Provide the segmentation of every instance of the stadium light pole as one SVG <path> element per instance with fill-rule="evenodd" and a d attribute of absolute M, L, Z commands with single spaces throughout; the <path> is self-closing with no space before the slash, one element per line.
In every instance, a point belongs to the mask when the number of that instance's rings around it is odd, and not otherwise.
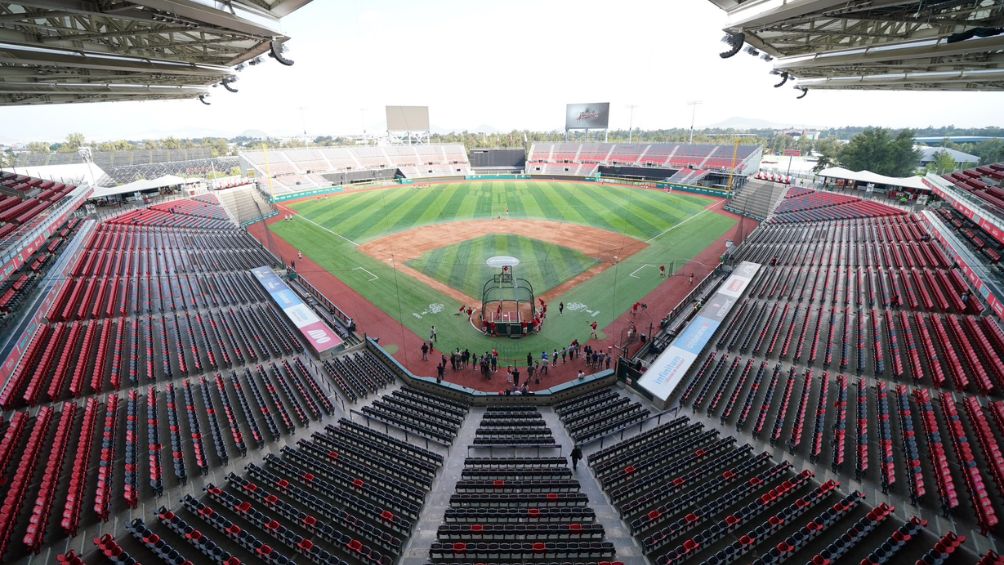
<path fill-rule="evenodd" d="M 690 128 L 689 141 L 688 143 L 692 144 L 693 142 L 694 128 L 696 116 L 696 110 L 698 105 L 703 103 L 700 101 L 691 101 L 687 103 L 692 107 L 692 118 Z"/>
<path fill-rule="evenodd" d="M 636 104 L 628 104 L 629 112 L 629 143 L 633 143 L 633 121 L 634 111 L 637 106 Z"/>

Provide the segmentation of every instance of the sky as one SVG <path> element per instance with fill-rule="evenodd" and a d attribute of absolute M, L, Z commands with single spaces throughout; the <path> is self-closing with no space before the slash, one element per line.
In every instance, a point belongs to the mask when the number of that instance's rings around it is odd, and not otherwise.
<path fill-rule="evenodd" d="M 561 130 L 565 103 L 610 101 L 613 129 L 690 127 L 692 102 L 697 100 L 696 127 L 710 127 L 734 117 L 762 120 L 777 126 L 814 127 L 873 125 L 895 128 L 952 125 L 963 127 L 1004 126 L 1004 93 L 812 91 L 800 101 L 791 87 L 775 88 L 770 63 L 742 53 L 724 61 L 719 56 L 726 14 L 706 0 L 617 0 L 512 0 L 491 2 L 464 0 L 315 0 L 282 20 L 283 32 L 290 36 L 287 54 L 296 64 L 286 68 L 270 58 L 240 73 L 237 95 L 215 88 L 208 107 L 195 100 L 14 107 L 0 107 L 0 142 L 57 141 L 76 131 L 95 141 L 160 137 L 234 136 L 247 132 L 276 136 L 372 133 L 385 129 L 383 105 L 429 105 L 433 130 Z"/>

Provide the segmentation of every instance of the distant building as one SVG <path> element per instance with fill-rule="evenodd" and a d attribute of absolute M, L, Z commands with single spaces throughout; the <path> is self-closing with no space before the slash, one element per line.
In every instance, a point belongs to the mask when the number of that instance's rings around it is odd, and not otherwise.
<path fill-rule="evenodd" d="M 979 157 L 953 149 L 941 147 L 914 146 L 921 154 L 919 165 L 922 168 L 935 161 L 939 152 L 946 152 L 953 157 L 957 167 L 960 169 L 979 164 Z"/>

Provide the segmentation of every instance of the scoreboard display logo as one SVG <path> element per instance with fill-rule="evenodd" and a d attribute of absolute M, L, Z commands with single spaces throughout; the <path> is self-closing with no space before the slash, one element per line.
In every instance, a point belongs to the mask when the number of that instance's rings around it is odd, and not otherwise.
<path fill-rule="evenodd" d="M 583 104 L 566 104 L 566 129 L 570 130 L 575 129 L 607 129 L 609 121 L 609 103 L 587 103 Z"/>

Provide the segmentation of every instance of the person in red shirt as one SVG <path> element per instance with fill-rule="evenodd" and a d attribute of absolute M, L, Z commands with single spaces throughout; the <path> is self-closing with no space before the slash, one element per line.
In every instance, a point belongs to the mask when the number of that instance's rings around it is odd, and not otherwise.
<path fill-rule="evenodd" d="M 598 336 L 597 332 L 598 324 L 595 320 L 590 323 L 591 333 L 591 338 L 596 340 Z"/>

